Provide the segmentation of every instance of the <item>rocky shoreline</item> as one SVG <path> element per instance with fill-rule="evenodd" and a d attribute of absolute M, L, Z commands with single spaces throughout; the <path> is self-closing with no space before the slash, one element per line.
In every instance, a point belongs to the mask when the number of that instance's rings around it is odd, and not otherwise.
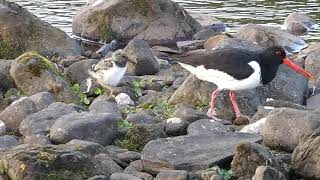
<path fill-rule="evenodd" d="M 42 21 L 16 3 L 0 0 L 0 24 L 2 28 L 0 38 L 0 179 L 64 179 L 159 180 L 209 180 L 248 179 L 259 180 L 320 179 L 319 149 L 320 145 L 320 42 L 313 43 L 308 46 L 300 35 L 308 32 L 316 23 L 313 19 L 302 13 L 292 13 L 285 21 L 286 31 L 273 27 L 251 24 L 245 25 L 235 34 L 225 33 L 227 26 L 219 20 L 206 17 L 193 17 L 176 3 L 169 0 L 143 0 L 91 1 L 74 16 L 73 31 L 77 36 L 106 43 L 116 39 L 121 45 L 114 50 L 122 48 L 131 61 L 126 74 L 118 86 L 102 87 L 94 81 L 87 93 L 88 69 L 113 53 L 99 54 L 96 47 L 81 46 L 63 32 Z M 228 47 L 247 49 L 257 51 L 273 45 L 278 45 L 284 47 L 292 59 L 314 75 L 315 79 L 309 81 L 300 75 L 285 67 L 281 67 L 275 79 L 268 86 L 237 92 L 237 100 L 244 115 L 251 117 L 249 123 L 233 121 L 235 114 L 225 92 L 217 99 L 217 111 L 221 120 L 209 119 L 206 114 L 209 107 L 210 95 L 217 87 L 212 83 L 200 81 L 173 61 L 184 53 L 205 53 L 209 50 Z"/>

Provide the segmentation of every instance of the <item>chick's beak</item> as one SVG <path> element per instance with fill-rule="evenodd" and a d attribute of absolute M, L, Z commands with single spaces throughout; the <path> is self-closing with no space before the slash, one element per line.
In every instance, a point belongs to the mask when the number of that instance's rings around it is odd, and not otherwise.
<path fill-rule="evenodd" d="M 295 64 L 293 61 L 286 57 L 284 60 L 284 64 L 288 66 L 297 72 L 301 74 L 307 78 L 310 79 L 314 79 L 314 78 L 310 73 L 306 71 L 302 68 Z"/>

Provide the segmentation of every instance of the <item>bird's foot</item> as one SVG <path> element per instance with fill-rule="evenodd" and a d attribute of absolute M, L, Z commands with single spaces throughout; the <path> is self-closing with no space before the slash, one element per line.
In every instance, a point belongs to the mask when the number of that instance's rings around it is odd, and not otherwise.
<path fill-rule="evenodd" d="M 237 117 L 236 118 L 233 122 L 234 125 L 242 125 L 249 124 L 249 120 L 250 118 L 246 116 L 242 115 L 241 115 Z"/>

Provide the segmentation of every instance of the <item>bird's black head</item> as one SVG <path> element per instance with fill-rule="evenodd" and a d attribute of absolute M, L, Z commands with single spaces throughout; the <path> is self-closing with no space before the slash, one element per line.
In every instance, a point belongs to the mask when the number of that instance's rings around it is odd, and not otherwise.
<path fill-rule="evenodd" d="M 272 46 L 274 47 L 270 47 L 263 50 L 261 54 L 262 58 L 263 64 L 268 64 L 274 66 L 278 66 L 283 63 L 286 57 L 286 53 L 284 49 L 282 47 L 278 46 Z"/>

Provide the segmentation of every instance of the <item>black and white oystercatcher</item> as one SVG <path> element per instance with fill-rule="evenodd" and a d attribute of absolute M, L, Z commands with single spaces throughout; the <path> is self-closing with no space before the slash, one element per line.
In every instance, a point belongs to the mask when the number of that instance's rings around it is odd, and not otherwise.
<path fill-rule="evenodd" d="M 261 85 L 265 85 L 272 81 L 276 75 L 279 65 L 284 64 L 288 66 L 297 72 L 308 78 L 313 76 L 295 64 L 288 58 L 286 57 L 286 53 L 282 47 L 270 47 L 259 52 L 255 52 L 247 50 L 240 49 L 226 48 L 214 50 L 208 53 L 198 54 L 186 54 L 179 58 L 178 63 L 184 68 L 189 71 L 201 80 L 207 81 L 216 84 L 218 88 L 212 93 L 211 102 L 211 107 L 208 112 L 208 116 L 212 118 L 215 117 L 216 113 L 215 105 L 217 96 L 221 90 L 230 90 L 229 95 L 231 101 L 237 118 L 244 117 L 239 110 L 236 100 L 236 95 L 234 91 L 254 88 Z"/>

